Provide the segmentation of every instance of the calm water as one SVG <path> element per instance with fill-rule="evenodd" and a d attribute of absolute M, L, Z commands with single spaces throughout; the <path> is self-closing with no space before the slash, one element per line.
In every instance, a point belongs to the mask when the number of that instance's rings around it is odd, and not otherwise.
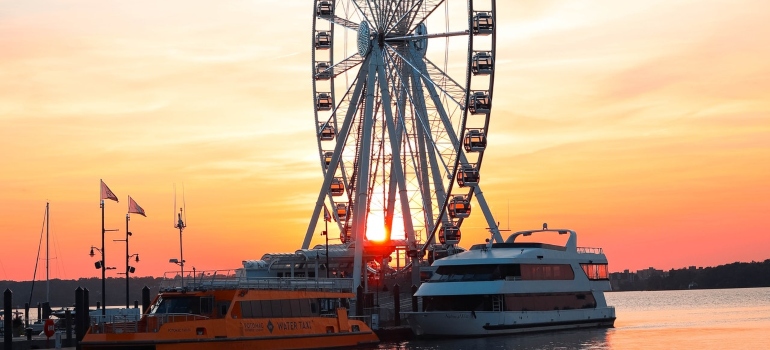
<path fill-rule="evenodd" d="M 429 349 L 557 349 L 561 350 L 584 349 L 620 349 L 624 350 L 651 349 L 770 349 L 770 288 L 633 292 L 618 292 L 605 294 L 609 304 L 615 306 L 617 319 L 614 328 L 564 331 L 531 334 L 464 339 L 436 340 L 417 340 L 400 343 L 382 343 L 374 349 L 402 349 L 406 350 Z"/>

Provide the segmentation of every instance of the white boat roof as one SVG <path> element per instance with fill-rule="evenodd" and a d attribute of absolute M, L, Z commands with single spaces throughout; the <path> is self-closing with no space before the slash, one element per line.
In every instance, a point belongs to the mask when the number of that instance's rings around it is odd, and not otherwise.
<path fill-rule="evenodd" d="M 573 262 L 578 260 L 587 262 L 602 263 L 607 263 L 607 259 L 600 248 L 587 248 L 577 247 L 577 235 L 575 231 L 564 229 L 545 229 L 541 230 L 520 231 L 510 235 L 504 243 L 490 243 L 473 245 L 470 250 L 443 258 L 435 261 L 432 266 L 453 265 L 466 265 L 500 263 L 511 263 L 511 259 L 524 263 L 542 263 L 546 262 L 555 263 Z M 516 242 L 516 238 L 543 232 L 556 232 L 560 234 L 570 234 L 566 244 L 562 246 L 544 243 L 522 243 Z"/>

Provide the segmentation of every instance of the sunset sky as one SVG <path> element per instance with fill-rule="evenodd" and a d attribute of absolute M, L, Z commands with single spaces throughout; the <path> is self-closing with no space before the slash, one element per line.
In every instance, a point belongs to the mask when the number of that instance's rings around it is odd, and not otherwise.
<path fill-rule="evenodd" d="M 147 217 L 131 215 L 131 253 L 140 253 L 136 276 L 159 276 L 178 267 L 167 261 L 179 256 L 179 235 L 173 226 L 174 183 L 179 199 L 184 185 L 188 224 L 184 234 L 184 259 L 199 270 L 237 268 L 243 259 L 256 259 L 266 252 L 289 252 L 300 248 L 322 180 L 314 129 L 311 75 L 312 1 L 210 1 L 0 0 L 0 280 L 32 280 L 46 200 L 51 202 L 51 278 L 100 277 L 88 253 L 91 245 L 100 246 L 99 179 L 103 179 L 121 200 L 106 202 L 106 215 L 107 237 L 107 266 L 124 267 L 124 238 L 128 194 L 147 211 Z M 497 1 L 498 47 L 492 120 L 481 185 L 497 221 L 510 230 L 539 228 L 544 223 L 578 231 L 578 246 L 603 247 L 613 271 L 712 265 L 770 259 L 770 2 L 765 0 L 527 1 Z M 489 236 L 481 214 L 464 223 L 462 247 L 481 242 Z"/>

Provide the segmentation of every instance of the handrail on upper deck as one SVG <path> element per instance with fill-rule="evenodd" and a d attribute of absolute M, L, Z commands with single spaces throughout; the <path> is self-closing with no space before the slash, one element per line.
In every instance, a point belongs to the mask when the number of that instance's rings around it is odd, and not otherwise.
<path fill-rule="evenodd" d="M 602 248 L 584 247 L 577 247 L 577 253 L 582 254 L 603 254 L 603 250 Z"/>
<path fill-rule="evenodd" d="M 230 270 L 215 270 L 198 272 L 195 277 L 187 276 L 181 278 L 177 272 L 166 272 L 160 286 L 161 291 L 181 291 L 216 289 L 241 289 L 284 290 L 314 290 L 331 291 L 352 292 L 353 279 L 347 278 L 301 278 L 279 277 L 249 277 Z"/>

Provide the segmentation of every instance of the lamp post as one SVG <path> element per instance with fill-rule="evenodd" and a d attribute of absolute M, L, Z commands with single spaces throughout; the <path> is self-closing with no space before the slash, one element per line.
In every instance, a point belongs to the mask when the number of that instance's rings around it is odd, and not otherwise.
<path fill-rule="evenodd" d="M 175 258 L 171 258 L 170 260 L 169 258 L 169 263 L 172 263 L 182 266 L 182 274 L 183 272 L 183 270 L 184 260 L 181 260 L 181 261 Z M 180 276 L 182 279 L 182 285 L 183 289 L 185 287 L 184 278 L 183 274 L 180 275 Z"/>
<path fill-rule="evenodd" d="M 126 242 L 126 267 L 125 272 L 119 274 L 125 274 L 126 278 L 126 308 L 129 309 L 130 308 L 129 285 L 130 273 L 135 273 L 135 268 L 129 265 L 131 257 L 135 257 L 135 260 L 138 264 L 139 260 L 139 254 L 129 254 L 129 237 L 132 236 L 132 232 L 129 231 L 129 225 L 130 215 L 126 213 L 126 236 L 124 240 L 112 240 L 118 242 Z"/>
<path fill-rule="evenodd" d="M 329 261 L 329 255 L 328 236 L 328 230 L 324 230 L 326 231 L 322 231 L 321 235 L 325 236 L 326 259 L 326 278 L 329 278 L 329 268 L 330 270 Z"/>
<path fill-rule="evenodd" d="M 105 280 L 106 270 L 113 270 L 117 267 L 109 267 L 105 266 L 104 259 L 104 251 L 92 245 L 90 251 L 89 256 L 94 257 L 95 255 L 94 250 L 98 251 L 101 255 L 101 259 L 94 264 L 96 269 L 102 269 L 102 303 L 101 307 L 103 319 L 103 321 L 106 314 L 105 306 L 106 307 L 105 300 L 106 302 L 105 289 Z"/>
<path fill-rule="evenodd" d="M 102 316 L 106 316 L 106 288 L 105 283 L 106 273 L 105 260 L 106 262 L 105 253 L 105 233 L 108 231 L 118 231 L 118 229 L 105 229 L 104 224 L 104 201 L 103 198 L 100 202 L 101 214 L 102 214 L 101 229 L 101 249 L 97 249 L 101 254 L 102 259 L 101 262 L 101 266 L 102 274 L 101 278 L 102 298 Z M 92 245 L 91 255 L 93 258 L 93 247 Z"/>

